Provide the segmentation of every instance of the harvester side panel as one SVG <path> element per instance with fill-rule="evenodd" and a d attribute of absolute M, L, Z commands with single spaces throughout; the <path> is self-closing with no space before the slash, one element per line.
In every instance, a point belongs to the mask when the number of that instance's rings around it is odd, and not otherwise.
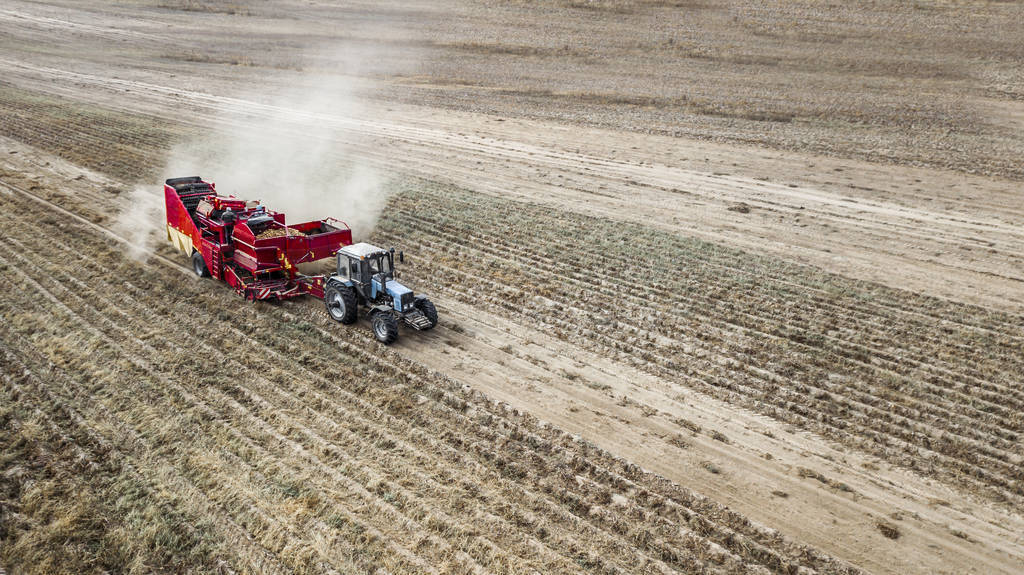
<path fill-rule="evenodd" d="M 221 245 L 202 238 L 199 250 L 210 273 L 211 277 L 218 279 L 222 279 L 222 269 L 220 253 Z"/>
<path fill-rule="evenodd" d="M 341 246 L 352 244 L 351 230 L 341 222 L 329 218 L 322 221 L 312 221 L 290 226 L 290 229 L 298 231 L 301 235 L 286 237 L 286 257 L 292 265 L 333 257 Z M 337 222 L 340 226 L 334 225 L 330 222 Z"/>
<path fill-rule="evenodd" d="M 285 236 L 258 238 L 246 223 L 240 223 L 233 228 L 232 240 L 235 247 L 234 254 L 234 261 L 238 265 L 252 273 L 275 270 L 281 268 L 282 264 L 279 255 L 285 252 Z"/>

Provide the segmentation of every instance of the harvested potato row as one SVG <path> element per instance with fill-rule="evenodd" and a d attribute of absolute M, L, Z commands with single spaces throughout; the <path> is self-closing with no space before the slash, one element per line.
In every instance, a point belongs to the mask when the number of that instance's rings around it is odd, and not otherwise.
<path fill-rule="evenodd" d="M 231 294 L 202 282 L 175 282 L 174 271 L 136 265 L 100 234 L 72 225 L 54 229 L 37 205 L 23 200 L 0 211 L 7 235 L 0 242 L 0 264 L 11 270 L 0 282 L 10 297 L 0 303 L 4 341 L 31 340 L 28 351 L 3 361 L 52 376 L 27 378 L 23 403 L 46 415 L 62 404 L 75 411 L 76 428 L 106 446 L 94 458 L 113 452 L 158 494 L 172 485 L 193 497 L 174 499 L 176 512 L 198 517 L 208 556 L 187 560 L 245 564 L 254 552 L 287 569 L 368 573 L 381 564 L 393 572 L 428 572 L 439 565 L 455 572 L 505 572 L 513 565 L 549 572 L 576 572 L 582 565 L 598 572 L 790 572 L 800 567 L 823 572 L 853 572 L 852 568 L 749 522 L 735 513 L 434 374 L 390 351 L 379 351 L 361 330 L 332 330 L 325 321 L 310 323 L 275 305 L 239 309 Z M 227 543 L 243 536 L 256 545 L 240 559 Z M 125 554 L 145 553 L 126 541 L 104 533 Z M 202 359 L 219 350 L 230 352 L 226 361 L 211 366 Z M 159 555 L 150 558 L 171 569 L 182 557 Z M 147 506 L 157 496 L 142 492 L 136 505 Z M 623 494 L 626 501 L 613 511 L 611 494 Z M 77 252 L 81 265 L 69 269 L 65 260 Z M 187 345 L 178 336 L 182 331 L 195 335 Z M 213 515 L 230 519 L 228 523 L 204 521 Z"/>
<path fill-rule="evenodd" d="M 808 268 L 762 258 L 637 226 L 561 213 L 553 215 L 543 208 L 496 200 L 421 182 L 394 202 L 378 233 L 382 239 L 430 255 L 413 259 L 407 273 L 460 300 L 542 325 L 555 335 L 669 380 L 818 432 L 910 468 L 938 471 L 945 479 L 1003 501 L 1024 502 L 1024 472 L 1015 462 L 1022 454 L 1024 392 L 1016 385 L 1024 371 L 1024 333 L 1014 315 L 836 277 Z M 556 316 L 543 312 L 551 304 L 564 311 Z"/>

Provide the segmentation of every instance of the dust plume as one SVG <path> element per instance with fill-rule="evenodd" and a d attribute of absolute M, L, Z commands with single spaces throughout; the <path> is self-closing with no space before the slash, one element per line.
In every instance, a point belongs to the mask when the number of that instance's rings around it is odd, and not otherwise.
<path fill-rule="evenodd" d="M 380 72 L 367 69 L 367 62 L 380 62 L 371 54 L 347 50 L 340 53 L 319 51 L 307 56 L 312 63 L 302 75 L 286 74 L 237 95 L 225 106 L 208 132 L 201 137 L 180 143 L 172 152 L 166 173 L 171 177 L 198 175 L 215 182 L 219 193 L 260 201 L 269 208 L 286 214 L 289 224 L 332 216 L 347 222 L 353 229 L 354 239 L 359 240 L 371 232 L 387 200 L 388 188 L 386 179 L 378 170 L 359 159 L 355 153 L 362 147 L 371 145 L 358 133 L 365 128 L 367 113 L 356 92 L 367 74 Z M 287 86 L 268 98 L 266 90 L 283 84 Z"/>
<path fill-rule="evenodd" d="M 154 250 L 157 240 L 161 237 L 156 233 L 164 229 L 164 206 L 162 193 L 156 194 L 153 190 L 140 186 L 132 189 L 124 200 L 125 208 L 119 212 L 111 227 L 111 231 L 129 241 L 129 256 L 136 261 L 145 262 Z"/>

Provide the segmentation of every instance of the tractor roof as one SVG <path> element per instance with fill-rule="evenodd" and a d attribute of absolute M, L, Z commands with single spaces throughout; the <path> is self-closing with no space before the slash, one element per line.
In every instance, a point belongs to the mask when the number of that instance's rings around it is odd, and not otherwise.
<path fill-rule="evenodd" d="M 364 242 L 354 244 L 342 247 L 339 251 L 349 256 L 357 258 L 361 258 L 387 251 L 383 249 Z"/>

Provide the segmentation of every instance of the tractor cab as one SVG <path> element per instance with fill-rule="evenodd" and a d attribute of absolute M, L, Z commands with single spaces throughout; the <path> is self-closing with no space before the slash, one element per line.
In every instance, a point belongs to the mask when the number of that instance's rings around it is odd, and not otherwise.
<path fill-rule="evenodd" d="M 377 300 L 377 290 L 385 291 L 386 282 L 395 280 L 394 267 L 394 256 L 393 251 L 385 250 L 367 243 L 359 243 L 343 247 L 338 252 L 337 276 L 352 282 L 354 288 L 368 301 Z"/>

